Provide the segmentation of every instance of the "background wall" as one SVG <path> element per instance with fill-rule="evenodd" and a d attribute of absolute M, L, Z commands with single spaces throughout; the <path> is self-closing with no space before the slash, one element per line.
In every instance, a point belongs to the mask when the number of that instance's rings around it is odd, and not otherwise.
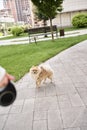
<path fill-rule="evenodd" d="M 63 5 L 63 11 L 57 15 L 55 19 L 53 19 L 53 24 L 59 26 L 57 27 L 66 26 L 72 26 L 72 22 L 71 24 L 72 19 L 76 14 L 83 13 L 87 13 L 87 0 L 64 0 Z M 48 24 L 49 26 L 49 21 L 47 22 Z"/>

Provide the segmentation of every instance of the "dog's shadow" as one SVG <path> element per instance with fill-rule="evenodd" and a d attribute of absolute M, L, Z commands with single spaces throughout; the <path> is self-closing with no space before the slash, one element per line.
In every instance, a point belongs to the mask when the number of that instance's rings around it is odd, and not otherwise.
<path fill-rule="evenodd" d="M 41 90 L 43 89 L 41 88 L 46 88 L 55 87 L 55 82 L 51 82 L 47 81 L 47 82 L 41 84 L 41 86 L 36 89 Z"/>
<path fill-rule="evenodd" d="M 45 84 L 41 84 L 40 88 L 36 88 L 36 98 L 45 97 L 53 95 L 57 95 L 55 93 L 55 87 L 54 83 L 45 82 L 47 83 Z"/>

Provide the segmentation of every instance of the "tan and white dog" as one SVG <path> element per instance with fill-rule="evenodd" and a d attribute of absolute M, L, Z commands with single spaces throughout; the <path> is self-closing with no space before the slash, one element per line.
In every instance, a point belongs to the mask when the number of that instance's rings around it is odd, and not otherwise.
<path fill-rule="evenodd" d="M 53 75 L 53 71 L 49 65 L 45 65 L 43 64 L 39 66 L 33 66 L 30 68 L 30 72 L 31 76 L 35 79 L 36 83 L 36 86 L 39 87 L 40 87 L 40 86 L 43 80 L 44 84 L 47 78 L 51 80 L 52 83 Z"/>

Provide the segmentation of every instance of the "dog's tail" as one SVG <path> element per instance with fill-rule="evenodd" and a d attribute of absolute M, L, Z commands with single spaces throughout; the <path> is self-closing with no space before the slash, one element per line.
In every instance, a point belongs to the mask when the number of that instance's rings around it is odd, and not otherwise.
<path fill-rule="evenodd" d="M 41 68 L 51 72 L 53 73 L 53 71 L 50 65 L 48 64 L 41 64 L 40 66 Z"/>

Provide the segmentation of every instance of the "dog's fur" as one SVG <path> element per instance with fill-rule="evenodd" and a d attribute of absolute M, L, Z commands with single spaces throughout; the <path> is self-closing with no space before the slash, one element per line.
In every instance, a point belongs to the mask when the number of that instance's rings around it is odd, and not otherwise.
<path fill-rule="evenodd" d="M 53 75 L 53 71 L 49 65 L 41 65 L 39 66 L 32 66 L 30 70 L 30 73 L 32 77 L 36 80 L 36 86 L 39 87 L 40 87 L 42 81 L 44 81 L 45 82 L 47 78 L 51 80 L 52 83 Z"/>

